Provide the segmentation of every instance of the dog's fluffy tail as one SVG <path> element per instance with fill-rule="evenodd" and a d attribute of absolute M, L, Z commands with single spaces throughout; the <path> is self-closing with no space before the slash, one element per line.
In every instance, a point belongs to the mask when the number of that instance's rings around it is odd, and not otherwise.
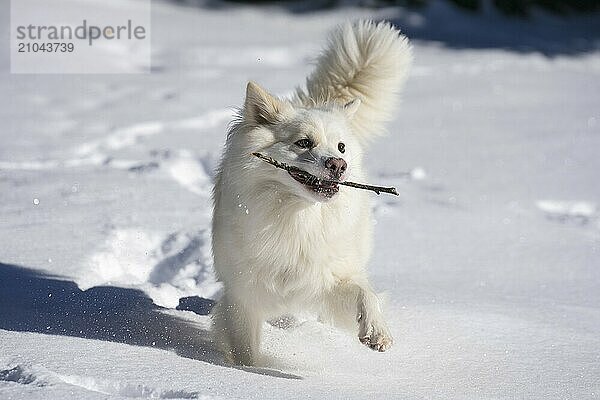
<path fill-rule="evenodd" d="M 335 102 L 342 105 L 358 98 L 361 102 L 351 120 L 354 131 L 361 141 L 365 143 L 375 136 L 384 132 L 383 124 L 392 118 L 397 105 L 400 90 L 406 78 L 409 67 L 412 61 L 411 48 L 406 37 L 389 23 L 363 20 L 355 23 L 347 23 L 334 30 L 329 37 L 328 45 L 317 61 L 316 68 L 307 79 L 305 92 L 302 88 L 297 88 L 297 99 L 305 105 Z"/>

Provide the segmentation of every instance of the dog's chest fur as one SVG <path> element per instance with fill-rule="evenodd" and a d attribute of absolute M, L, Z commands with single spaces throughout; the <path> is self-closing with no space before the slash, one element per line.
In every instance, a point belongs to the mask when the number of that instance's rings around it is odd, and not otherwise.
<path fill-rule="evenodd" d="M 277 193 L 264 192 L 247 194 L 246 199 L 238 204 L 239 215 L 226 218 L 233 224 L 228 231 L 236 234 L 229 240 L 238 246 L 235 250 L 244 255 L 240 258 L 246 265 L 236 267 L 238 274 L 236 281 L 241 285 L 264 290 L 266 294 L 274 295 L 286 302 L 304 302 L 309 299 L 315 299 L 334 285 L 336 281 L 349 277 L 364 266 L 370 251 L 370 216 L 367 198 L 343 195 L 329 203 L 299 204 L 288 198 L 279 198 Z"/>

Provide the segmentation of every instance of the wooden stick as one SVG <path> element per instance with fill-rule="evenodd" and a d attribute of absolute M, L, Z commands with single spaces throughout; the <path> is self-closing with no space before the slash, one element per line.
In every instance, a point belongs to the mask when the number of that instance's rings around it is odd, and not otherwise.
<path fill-rule="evenodd" d="M 388 187 L 376 186 L 358 183 L 347 181 L 331 181 L 327 180 L 326 182 L 336 183 L 337 184 L 355 188 L 373 191 L 377 194 L 383 193 L 387 193 L 399 196 L 399 195 L 395 187 Z M 310 176 L 313 177 L 313 176 L 307 172 L 302 170 L 298 167 L 290 166 L 284 163 L 278 161 L 272 158 L 257 152 L 253 153 L 253 155 L 266 162 L 278 168 L 285 170 L 289 172 L 301 172 Z M 314 177 L 317 181 L 321 179 Z"/>

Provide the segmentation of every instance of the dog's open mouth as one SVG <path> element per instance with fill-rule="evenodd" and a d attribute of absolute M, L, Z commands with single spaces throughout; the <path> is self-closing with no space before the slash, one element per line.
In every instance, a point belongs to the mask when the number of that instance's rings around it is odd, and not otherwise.
<path fill-rule="evenodd" d="M 337 194 L 339 190 L 339 185 L 337 182 L 325 180 L 317 177 L 307 172 L 297 168 L 291 167 L 288 171 L 289 175 L 297 181 L 302 184 L 308 189 L 326 198 L 330 198 Z"/>

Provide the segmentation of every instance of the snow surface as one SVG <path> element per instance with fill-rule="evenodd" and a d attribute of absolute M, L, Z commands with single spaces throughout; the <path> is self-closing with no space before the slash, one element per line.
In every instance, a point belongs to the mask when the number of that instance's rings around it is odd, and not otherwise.
<path fill-rule="evenodd" d="M 508 21 L 488 11 L 484 16 L 464 14 L 438 2 L 423 12 L 345 8 L 315 12 L 272 8 L 218 7 L 154 1 L 153 6 L 153 74 L 144 75 L 10 75 L 7 51 L 0 57 L 0 124 L 0 399 L 212 398 L 591 399 L 600 397 L 600 69 L 599 15 L 564 20 L 541 14 L 532 21 Z M 368 16 L 393 19 L 413 37 L 416 63 L 389 135 L 372 147 L 368 160 L 373 183 L 398 186 L 401 197 L 374 196 L 377 239 L 370 272 L 376 288 L 387 293 L 386 313 L 397 344 L 387 353 L 370 352 L 354 338 L 307 317 L 278 327 L 265 324 L 263 367 L 242 369 L 224 366 L 208 341 L 208 311 L 220 288 L 212 273 L 209 224 L 211 178 L 234 106 L 241 103 L 246 80 L 254 79 L 276 93 L 285 94 L 303 81 L 328 29 L 342 20 Z M 84 7 L 103 8 L 103 2 L 94 1 Z M 8 22 L 6 1 L 0 11 Z M 467 39 L 478 33 L 475 47 Z M 6 38 L 8 24 L 0 28 Z"/>

